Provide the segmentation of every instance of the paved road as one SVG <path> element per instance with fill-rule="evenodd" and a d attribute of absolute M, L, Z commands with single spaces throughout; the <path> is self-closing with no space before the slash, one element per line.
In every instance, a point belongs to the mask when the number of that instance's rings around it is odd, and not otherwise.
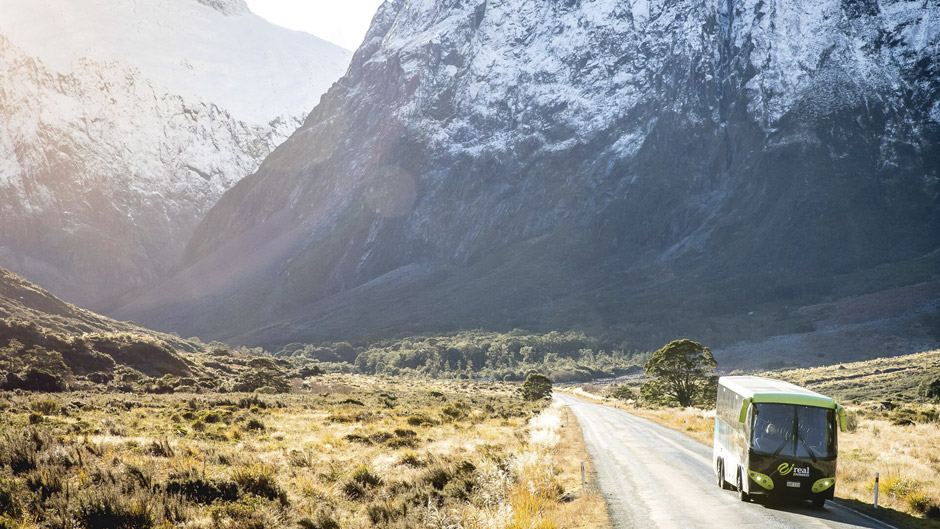
<path fill-rule="evenodd" d="M 618 529 L 663 528 L 719 528 L 723 529 L 744 528 L 776 529 L 785 528 L 843 529 L 848 528 L 891 529 L 891 527 L 847 508 L 828 502 L 823 510 L 813 509 L 809 503 L 766 506 L 761 504 L 740 502 L 735 491 L 721 490 L 715 483 L 715 475 L 711 468 L 711 448 L 677 432 L 617 409 L 592 403 L 570 396 L 556 393 L 556 397 L 569 407 L 580 423 L 588 450 L 594 462 L 601 491 L 607 500 L 614 527 Z"/>

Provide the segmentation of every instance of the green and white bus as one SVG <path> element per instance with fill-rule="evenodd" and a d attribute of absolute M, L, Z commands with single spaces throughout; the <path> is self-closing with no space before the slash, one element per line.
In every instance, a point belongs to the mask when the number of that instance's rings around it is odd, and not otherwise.
<path fill-rule="evenodd" d="M 831 398 L 784 381 L 752 376 L 728 376 L 719 378 L 713 456 L 713 467 L 717 474 L 717 484 L 723 488 L 736 488 L 743 502 L 758 497 L 775 497 L 812 500 L 814 507 L 821 508 L 834 494 L 838 445 L 837 429 L 845 430 L 845 410 Z"/>

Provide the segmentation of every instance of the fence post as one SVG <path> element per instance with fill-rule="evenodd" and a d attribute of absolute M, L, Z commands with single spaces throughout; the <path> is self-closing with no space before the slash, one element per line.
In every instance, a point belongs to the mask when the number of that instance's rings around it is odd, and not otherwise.
<path fill-rule="evenodd" d="M 584 495 L 585 491 L 585 466 L 583 460 L 581 463 L 581 479 L 582 491 L 582 495 Z"/>
<path fill-rule="evenodd" d="M 879 486 L 879 473 L 876 472 L 874 487 L 874 508 L 878 508 Z"/>

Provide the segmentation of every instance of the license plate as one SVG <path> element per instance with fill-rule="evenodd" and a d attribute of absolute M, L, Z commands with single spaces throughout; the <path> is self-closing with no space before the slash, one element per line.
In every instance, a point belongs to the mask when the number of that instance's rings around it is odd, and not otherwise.
<path fill-rule="evenodd" d="M 787 484 L 787 487 L 799 488 L 800 486 L 800 482 L 791 481 L 787 481 L 786 486 Z"/>

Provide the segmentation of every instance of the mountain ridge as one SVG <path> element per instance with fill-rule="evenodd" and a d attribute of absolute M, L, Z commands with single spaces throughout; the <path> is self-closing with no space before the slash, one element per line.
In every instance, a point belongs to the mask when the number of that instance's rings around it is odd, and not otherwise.
<path fill-rule="evenodd" d="M 324 97 L 297 132 L 266 159 L 257 173 L 229 190 L 195 231 L 180 274 L 116 312 L 163 328 L 200 329 L 213 336 L 265 343 L 381 333 L 473 328 L 604 329 L 649 348 L 681 332 L 724 344 L 811 329 L 814 322 L 793 309 L 890 287 L 897 279 L 865 284 L 880 266 L 917 270 L 940 245 L 938 92 L 930 82 L 937 77 L 939 6 L 885 1 L 868 10 L 836 1 L 768 5 L 762 2 L 579 2 L 556 4 L 506 0 L 486 2 L 385 2 L 346 74 Z M 912 272 L 905 285 L 932 280 L 931 273 Z M 748 312 L 763 313 L 761 323 L 748 322 Z"/>
<path fill-rule="evenodd" d="M 201 2 L 178 0 L 157 4 L 129 2 L 83 4 L 53 0 L 28 3 L 0 1 L 0 63 L 5 71 L 0 88 L 0 262 L 68 299 L 101 310 L 113 298 L 163 277 L 175 265 L 196 223 L 223 192 L 238 180 L 255 171 L 263 158 L 296 129 L 322 92 L 343 72 L 348 52 L 309 35 L 278 28 L 251 14 L 241 0 Z"/>

